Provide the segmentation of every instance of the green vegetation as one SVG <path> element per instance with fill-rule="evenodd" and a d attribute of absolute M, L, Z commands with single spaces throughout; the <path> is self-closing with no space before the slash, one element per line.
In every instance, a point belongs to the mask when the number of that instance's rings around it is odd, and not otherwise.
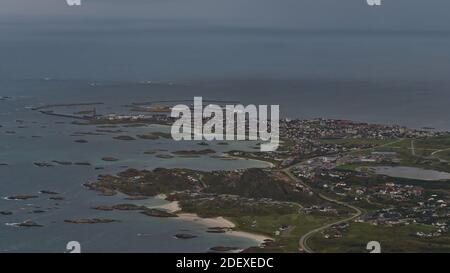
<path fill-rule="evenodd" d="M 374 146 L 378 146 L 387 144 L 391 142 L 395 141 L 395 139 L 383 139 L 361 138 L 338 138 L 340 139 L 332 138 L 324 138 L 320 140 L 321 145 L 322 144 L 331 144 L 340 145 L 348 147 Z"/>
<path fill-rule="evenodd" d="M 372 163 L 350 164 L 342 165 L 337 168 L 340 170 L 351 170 L 353 171 L 360 167 L 385 165 L 415 167 L 446 172 L 450 172 L 450 135 L 445 135 L 443 136 L 415 139 L 401 139 L 397 141 L 389 140 L 354 139 L 341 139 L 327 140 L 323 143 L 335 143 L 333 144 L 343 143 L 349 145 L 356 143 L 360 145 L 368 145 L 377 143 L 379 145 L 369 149 L 360 150 L 352 152 L 353 155 L 368 155 L 373 152 L 395 152 L 399 161 L 398 163 L 388 162 Z"/>
<path fill-rule="evenodd" d="M 133 196 L 137 195 L 152 196 L 162 193 L 167 194 L 170 201 L 178 201 L 183 212 L 195 213 L 202 217 L 212 217 L 223 216 L 228 218 L 234 222 L 239 230 L 264 234 L 273 237 L 277 240 L 262 249 L 258 248 L 251 251 L 271 251 L 294 252 L 298 250 L 298 239 L 309 230 L 320 226 L 330 221 L 336 221 L 337 217 L 319 213 L 306 214 L 300 213 L 301 205 L 318 205 L 320 201 L 316 194 L 312 196 L 296 189 L 295 184 L 280 173 L 261 169 L 250 169 L 240 172 L 229 172 L 225 171 L 207 172 L 182 169 L 160 169 L 151 171 L 130 169 L 115 176 L 102 176 L 98 181 L 86 185 L 90 188 L 110 195 L 112 191 L 119 191 Z M 277 230 L 280 234 L 276 235 Z"/>
<path fill-rule="evenodd" d="M 251 251 L 266 252 L 298 252 L 299 242 L 300 237 L 311 230 L 330 222 L 334 221 L 338 218 L 314 214 L 302 214 L 297 213 L 293 214 L 277 215 L 253 216 L 248 216 L 234 217 L 230 218 L 237 226 L 241 230 L 261 234 L 265 234 L 272 237 L 276 240 L 276 243 L 268 246 L 263 249 L 254 249 Z M 279 231 L 280 235 L 275 235 L 275 231 Z M 285 230 L 280 230 L 281 227 L 285 227 Z"/>
<path fill-rule="evenodd" d="M 344 232 L 342 239 L 325 239 L 321 233 L 318 233 L 308 241 L 309 246 L 318 251 L 323 252 L 368 252 L 365 247 L 369 241 L 379 241 L 382 247 L 382 252 L 450 252 L 450 236 L 445 236 L 433 238 L 419 238 L 415 236 L 416 232 L 429 232 L 435 229 L 431 226 L 415 224 L 404 226 L 389 227 L 385 226 L 374 226 L 367 223 L 352 223 L 348 231 Z"/>
<path fill-rule="evenodd" d="M 220 216 L 237 218 L 249 216 L 256 217 L 254 216 L 277 215 L 282 215 L 298 213 L 299 208 L 298 204 L 290 203 L 273 203 L 258 201 L 259 200 L 253 201 L 247 199 L 219 197 L 220 198 L 198 198 L 200 199 L 193 198 L 191 199 L 187 198 L 181 199 L 180 204 L 184 212 L 195 213 L 201 217 L 209 218 L 210 217 L 218 217 Z"/>
<path fill-rule="evenodd" d="M 312 230 L 344 218 L 314 211 L 310 215 L 300 212 L 301 206 L 326 205 L 335 208 L 339 206 L 329 202 L 325 202 L 318 197 L 320 193 L 360 208 L 364 214 L 383 208 L 400 205 L 395 200 L 373 197 L 356 199 L 346 195 L 338 196 L 330 190 L 322 189 L 319 182 L 313 185 L 315 194 L 311 195 L 301 189 L 279 169 L 251 169 L 240 171 L 217 171 L 209 172 L 181 169 L 156 169 L 152 171 L 140 171 L 131 169 L 114 176 L 103 176 L 98 181 L 87 185 L 92 189 L 108 194 L 118 191 L 131 195 L 153 196 L 162 193 L 167 194 L 169 200 L 178 201 L 183 211 L 197 214 L 202 217 L 212 217 L 223 216 L 234 222 L 239 230 L 267 235 L 274 238 L 275 242 L 268 243 L 264 248 L 253 248 L 248 251 L 285 252 L 297 252 L 300 237 Z M 361 175 L 358 169 L 373 165 L 393 165 L 417 167 L 445 171 L 450 171 L 449 163 L 441 161 L 450 155 L 450 135 L 441 137 L 414 139 L 323 139 L 321 143 L 342 145 L 353 150 L 352 155 L 368 155 L 375 151 L 384 152 L 395 152 L 398 161 L 388 158 L 389 162 L 338 165 L 336 169 L 344 172 L 345 182 L 349 185 L 369 188 L 390 182 L 423 187 L 428 193 L 437 192 L 450 192 L 450 184 L 446 181 L 427 181 L 387 177 L 379 175 Z M 308 240 L 309 247 L 318 252 L 367 252 L 366 245 L 369 241 L 380 241 L 383 252 L 450 252 L 450 236 L 446 235 L 430 238 L 418 238 L 416 232 L 428 233 L 434 231 L 434 226 L 414 224 L 391 227 L 383 225 L 375 226 L 368 223 L 351 223 L 349 227 L 342 232 L 343 237 L 339 239 L 325 239 L 323 233 L 318 232 Z M 267 161 L 276 161 L 272 158 L 266 159 L 267 153 L 234 151 L 239 156 L 251 157 Z M 195 151 L 178 151 L 173 154 L 183 155 L 214 153 L 209 149 Z M 410 207 L 418 203 L 415 197 L 400 204 L 404 207 Z M 339 207 L 337 215 L 341 215 L 342 207 Z"/>

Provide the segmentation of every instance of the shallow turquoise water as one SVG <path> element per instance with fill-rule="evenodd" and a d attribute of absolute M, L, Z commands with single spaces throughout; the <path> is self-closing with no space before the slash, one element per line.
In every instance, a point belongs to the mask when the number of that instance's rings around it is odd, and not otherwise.
<path fill-rule="evenodd" d="M 79 126 L 70 124 L 71 120 L 57 117 L 43 115 L 26 108 L 41 102 L 52 102 L 55 98 L 46 94 L 37 92 L 28 96 L 20 96 L 0 102 L 0 163 L 7 163 L 9 166 L 0 166 L 0 197 L 23 194 L 38 195 L 38 198 L 21 201 L 0 199 L 0 211 L 11 211 L 14 215 L 0 217 L 0 251 L 8 252 L 21 251 L 46 251 L 63 252 L 68 241 L 80 241 L 83 251 L 108 251 L 179 252 L 188 251 L 201 252 L 206 251 L 211 247 L 221 245 L 246 247 L 257 244 L 249 239 L 206 233 L 206 228 L 198 224 L 171 219 L 162 219 L 145 216 L 135 212 L 107 212 L 92 210 L 92 206 L 132 202 L 124 200 L 124 196 L 103 197 L 81 186 L 86 182 L 95 180 L 98 174 L 113 174 L 127 167 L 144 168 L 152 169 L 158 167 L 181 167 L 206 170 L 263 167 L 264 163 L 245 160 L 226 161 L 207 157 L 162 159 L 142 153 L 147 150 L 162 149 L 173 151 L 188 149 L 203 149 L 198 144 L 186 142 L 176 142 L 169 140 L 142 140 L 128 141 L 114 140 L 111 134 L 96 136 L 69 136 L 75 132 L 95 132 L 95 126 Z M 120 223 L 85 225 L 64 224 L 64 219 L 89 218 L 116 218 Z M 91 162 L 92 166 L 58 166 L 43 168 L 34 166 L 32 162 L 53 161 Z M 144 131 L 160 132 L 169 128 L 160 126 L 150 126 L 145 128 L 119 128 L 131 135 Z M 14 227 L 9 224 L 31 220 L 43 225 L 44 227 L 26 228 Z M 57 201 L 48 199 L 49 195 L 39 194 L 41 190 L 58 191 L 65 200 Z M 220 151 L 241 147 L 249 144 L 236 143 L 228 146 L 223 146 L 212 144 L 208 147 Z M 177 240 L 172 236 L 183 231 L 199 236 L 190 240 Z M 105 162 L 100 159 L 105 156 L 113 156 L 120 159 L 116 162 Z M 108 110 L 109 105 L 98 111 L 113 111 L 121 108 L 117 105 Z M 149 199 L 146 204 L 159 204 L 161 200 Z M 75 143 L 74 139 L 88 139 L 88 143 Z M 31 213 L 35 210 L 44 210 L 44 213 Z M 7 134 L 6 131 L 15 131 L 15 134 Z M 103 167 L 103 170 L 95 170 L 94 167 Z"/>

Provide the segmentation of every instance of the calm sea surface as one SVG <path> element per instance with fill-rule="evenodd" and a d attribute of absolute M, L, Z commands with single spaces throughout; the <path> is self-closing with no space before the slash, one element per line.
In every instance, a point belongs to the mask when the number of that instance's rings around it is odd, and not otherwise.
<path fill-rule="evenodd" d="M 262 167 L 261 162 L 245 161 L 227 161 L 211 158 L 188 159 L 184 158 L 162 159 L 142 153 L 146 150 L 159 149 L 178 150 L 199 147 L 195 144 L 137 140 L 131 143 L 113 140 L 110 135 L 81 137 L 90 141 L 84 144 L 74 143 L 73 132 L 96 130 L 92 128 L 70 125 L 70 120 L 42 115 L 30 110 L 30 106 L 54 103 L 101 102 L 106 104 L 98 108 L 99 113 L 122 112 L 126 103 L 158 100 L 191 100 L 200 95 L 207 99 L 237 100 L 245 104 L 280 104 L 281 116 L 295 118 L 325 117 L 449 130 L 450 72 L 450 20 L 448 16 L 450 4 L 444 1 L 398 0 L 385 2 L 381 9 L 368 8 L 363 0 L 335 1 L 323 0 L 309 1 L 287 0 L 209 1 L 203 0 L 181 1 L 84 1 L 82 8 L 72 9 L 59 0 L 3 0 L 0 12 L 0 95 L 9 97 L 0 101 L 0 161 L 9 165 L 0 167 L 0 197 L 22 194 L 38 194 L 39 198 L 22 201 L 0 200 L 0 210 L 14 212 L 9 216 L 0 216 L 0 251 L 64 251 L 66 242 L 74 240 L 81 241 L 84 251 L 206 251 L 210 246 L 225 245 L 245 247 L 256 243 L 245 239 L 206 233 L 204 227 L 191 223 L 147 217 L 134 213 L 92 211 L 91 206 L 123 202 L 123 196 L 100 197 L 82 187 L 82 183 L 95 179 L 99 173 L 115 173 L 127 166 L 136 168 L 185 167 L 205 170 Z M 76 226 L 64 223 L 64 219 L 103 217 L 119 219 L 120 223 Z M 33 161 L 89 161 L 94 167 L 73 166 L 35 167 Z M 18 228 L 6 224 L 29 219 L 43 224 L 42 228 Z M 63 201 L 52 201 L 46 196 L 36 193 L 42 189 L 62 192 Z M 190 240 L 176 240 L 172 236 L 185 228 L 200 237 Z M 116 156 L 120 161 L 107 163 L 100 160 L 104 156 Z M 157 127 L 127 129 L 130 134 L 138 130 L 162 131 Z M 219 151 L 236 148 L 236 145 L 213 147 Z M 159 204 L 161 200 L 149 199 L 148 204 Z M 95 170 L 94 166 L 102 166 L 104 170 Z M 40 214 L 32 213 L 36 210 L 46 210 Z"/>

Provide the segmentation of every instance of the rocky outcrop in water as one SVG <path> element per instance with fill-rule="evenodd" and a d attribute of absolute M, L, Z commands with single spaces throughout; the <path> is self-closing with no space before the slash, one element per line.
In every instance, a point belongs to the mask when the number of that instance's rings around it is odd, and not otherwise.
<path fill-rule="evenodd" d="M 18 195 L 14 196 L 11 196 L 6 198 L 6 199 L 11 200 L 26 200 L 36 198 L 38 198 L 38 196 L 34 195 Z"/>
<path fill-rule="evenodd" d="M 43 227 L 43 225 L 42 225 L 30 220 L 26 220 L 26 221 L 19 223 L 15 224 L 16 226 L 21 227 Z"/>
<path fill-rule="evenodd" d="M 51 163 L 45 162 L 34 162 L 33 164 L 38 167 L 52 167 L 53 165 Z"/>
<path fill-rule="evenodd" d="M 163 210 L 155 209 L 147 209 L 141 212 L 141 213 L 148 216 L 157 217 L 161 217 L 165 218 L 172 217 L 178 217 L 177 215 Z"/>
<path fill-rule="evenodd" d="M 79 219 L 65 220 L 63 221 L 67 223 L 78 224 L 102 224 L 107 223 L 120 222 L 119 220 L 103 218 L 94 218 L 92 219 Z"/>
<path fill-rule="evenodd" d="M 192 239 L 198 237 L 195 235 L 184 233 L 180 234 L 178 234 L 174 235 L 175 238 L 180 239 Z"/>

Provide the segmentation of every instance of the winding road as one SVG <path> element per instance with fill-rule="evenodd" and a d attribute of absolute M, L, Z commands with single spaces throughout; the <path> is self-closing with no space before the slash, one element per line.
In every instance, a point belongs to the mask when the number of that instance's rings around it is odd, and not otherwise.
<path fill-rule="evenodd" d="M 315 253 L 308 245 L 308 241 L 312 236 L 318 232 L 322 231 L 331 227 L 337 225 L 351 221 L 362 215 L 362 210 L 356 207 L 345 202 L 339 201 L 335 199 L 326 196 L 318 192 L 318 196 L 322 199 L 335 204 L 346 207 L 354 211 L 354 212 L 350 217 L 334 222 L 327 224 L 312 230 L 303 235 L 299 240 L 299 250 L 309 253 Z M 294 168 L 305 163 L 307 161 L 303 161 L 293 165 L 282 170 L 287 175 L 294 181 L 301 184 L 309 189 L 313 192 L 315 191 L 300 179 L 294 175 L 291 171 Z M 360 151 L 369 150 L 377 148 L 384 147 L 403 141 L 405 139 L 396 139 L 395 141 L 383 144 L 376 147 L 358 150 Z M 413 141 L 411 144 L 413 148 L 414 146 Z"/>
<path fill-rule="evenodd" d="M 307 245 L 308 239 L 312 237 L 316 233 L 326 229 L 332 226 L 341 224 L 352 220 L 358 217 L 362 214 L 362 211 L 358 208 L 347 203 L 336 200 L 319 193 L 318 195 L 321 199 L 352 209 L 354 212 L 351 217 L 346 218 L 338 221 L 327 224 L 318 228 L 312 230 L 302 236 L 299 241 L 299 250 L 304 251 L 308 253 L 314 253 L 314 251 Z M 290 178 L 308 188 L 313 191 L 311 187 L 298 178 L 292 174 L 291 170 L 297 166 L 302 164 L 303 162 L 297 164 L 282 170 L 290 177 Z"/>

